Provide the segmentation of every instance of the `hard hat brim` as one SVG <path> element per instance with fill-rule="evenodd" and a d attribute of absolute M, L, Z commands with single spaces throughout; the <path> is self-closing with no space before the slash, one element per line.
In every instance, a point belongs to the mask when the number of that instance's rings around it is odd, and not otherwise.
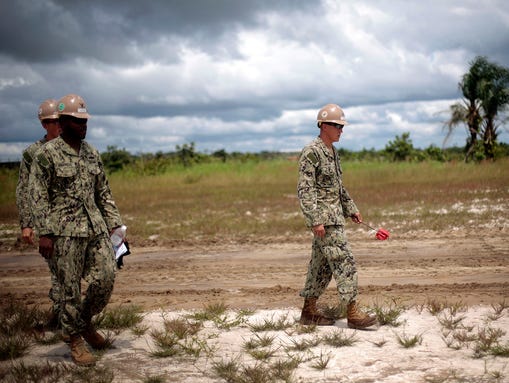
<path fill-rule="evenodd" d="M 90 117 L 91 116 L 87 113 L 84 113 L 72 112 L 70 113 L 59 113 L 59 116 L 63 116 L 64 115 L 70 116 L 76 118 L 85 119 L 89 119 Z"/>
<path fill-rule="evenodd" d="M 39 116 L 39 120 L 41 121 L 53 119 L 58 119 L 59 117 L 58 113 L 54 113 L 54 114 L 42 116 Z"/>
<path fill-rule="evenodd" d="M 90 115 L 87 113 L 72 113 L 73 117 L 84 119 L 89 119 Z"/>
<path fill-rule="evenodd" d="M 326 119 L 322 120 L 317 120 L 318 122 L 323 123 L 329 122 L 344 125 L 348 125 L 349 123 L 345 120 L 333 120 Z"/>

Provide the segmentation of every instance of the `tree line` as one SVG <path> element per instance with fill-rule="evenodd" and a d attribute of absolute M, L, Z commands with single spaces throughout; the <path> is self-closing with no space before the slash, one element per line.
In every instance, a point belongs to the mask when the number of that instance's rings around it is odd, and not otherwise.
<path fill-rule="evenodd" d="M 134 171 L 149 174 L 158 174 L 164 172 L 167 168 L 175 166 L 189 167 L 202 163 L 240 161 L 238 162 L 259 161 L 278 159 L 296 159 L 300 153 L 288 153 L 265 151 L 254 153 L 228 152 L 223 149 L 210 153 L 204 153 L 196 150 L 195 143 L 191 142 L 181 145 L 177 145 L 174 151 L 139 154 L 134 155 L 123 149 L 113 146 L 108 146 L 106 151 L 101 154 L 104 165 L 109 172 L 113 172 L 128 168 Z M 409 131 L 387 142 L 384 149 L 376 150 L 372 148 L 353 151 L 339 147 L 338 152 L 343 160 L 350 161 L 411 162 L 434 161 L 444 162 L 453 161 L 464 161 L 465 148 L 459 147 L 442 148 L 432 145 L 424 149 L 414 148 Z M 496 158 L 509 157 L 509 143 L 497 143 Z M 478 157 L 478 162 L 485 157 Z"/>

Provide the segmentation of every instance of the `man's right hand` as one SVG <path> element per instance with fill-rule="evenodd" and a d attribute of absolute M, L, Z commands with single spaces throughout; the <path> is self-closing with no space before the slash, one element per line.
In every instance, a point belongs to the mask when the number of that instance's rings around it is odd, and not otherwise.
<path fill-rule="evenodd" d="M 324 238 L 325 234 L 325 228 L 323 224 L 321 224 L 319 225 L 313 226 L 312 230 L 314 235 L 320 238 Z"/>
<path fill-rule="evenodd" d="M 39 252 L 45 259 L 49 259 L 52 257 L 54 248 L 53 245 L 54 245 L 53 236 L 41 236 L 39 240 Z"/>
<path fill-rule="evenodd" d="M 34 233 L 31 227 L 26 227 L 22 229 L 22 239 L 24 242 L 32 245 L 34 242 Z"/>

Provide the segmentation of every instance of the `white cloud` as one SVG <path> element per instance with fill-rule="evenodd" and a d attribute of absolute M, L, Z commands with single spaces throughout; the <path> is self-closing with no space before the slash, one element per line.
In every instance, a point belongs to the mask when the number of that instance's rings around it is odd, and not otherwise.
<path fill-rule="evenodd" d="M 40 126 L 34 117 L 37 106 L 43 99 L 77 92 L 84 97 L 93 116 L 89 123 L 89 141 L 103 150 L 109 145 L 121 146 L 133 152 L 173 151 L 175 145 L 193 141 L 200 150 L 258 151 L 273 150 L 297 151 L 318 133 L 315 125 L 316 111 L 327 102 L 340 103 L 352 125 L 347 127 L 339 145 L 350 149 L 381 148 L 398 134 L 409 131 L 416 146 L 441 145 L 445 135 L 442 128 L 448 106 L 460 96 L 457 85 L 475 55 L 485 55 L 502 65 L 509 66 L 509 3 L 502 1 L 449 1 L 411 2 L 400 0 L 382 3 L 370 0 L 342 2 L 332 0 L 292 2 L 245 1 L 235 4 L 219 1 L 211 8 L 208 2 L 171 3 L 157 0 L 139 14 L 136 2 L 126 1 L 115 5 L 93 0 L 70 7 L 66 2 L 48 0 L 49 7 L 39 7 L 37 12 L 24 7 L 22 12 L 15 12 L 18 3 L 6 10 L 5 23 L 0 26 L 0 85 L 0 140 L 6 153 L 0 153 L 1 158 L 8 156 L 6 145 L 19 144 L 18 157 L 24 144 L 28 145 L 41 135 Z M 42 36 L 55 36 L 53 30 L 38 22 L 46 13 L 59 19 L 58 44 L 43 46 Z M 450 144 L 464 145 L 465 132 L 460 128 L 451 139 Z M 499 138 L 508 142 L 508 133 L 504 129 Z M 8 35 L 17 35 L 16 44 Z"/>

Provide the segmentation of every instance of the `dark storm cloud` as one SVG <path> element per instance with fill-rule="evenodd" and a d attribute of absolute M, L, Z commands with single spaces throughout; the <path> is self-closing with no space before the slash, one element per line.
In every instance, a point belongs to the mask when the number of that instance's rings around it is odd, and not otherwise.
<path fill-rule="evenodd" d="M 21 0 L 10 3 L 0 2 L 0 160 L 19 156 L 23 148 L 40 137 L 43 132 L 36 118 L 38 103 L 49 97 L 58 98 L 71 92 L 85 97 L 91 114 L 88 139 L 102 151 L 109 145 L 116 145 L 134 152 L 170 151 L 178 144 L 193 141 L 200 150 L 297 150 L 317 133 L 314 127 L 317 109 L 326 102 L 336 102 L 345 108 L 353 130 L 345 132 L 341 144 L 351 149 L 382 147 L 397 134 L 410 131 L 416 145 L 441 144 L 444 136 L 442 128 L 444 117 L 437 117 L 459 98 L 458 82 L 476 55 L 484 55 L 503 66 L 509 66 L 509 5 L 506 1 L 434 0 L 425 2 L 396 0 L 390 1 L 358 0 L 287 1 L 260 0 L 114 1 Z M 507 140 L 505 132 L 499 138 Z"/>
<path fill-rule="evenodd" d="M 95 0 L 82 2 L 63 0 L 21 0 L 8 4 L 4 1 L 1 6 L 2 18 L 0 25 L 0 53 L 22 61 L 31 62 L 55 62 L 79 57 L 88 58 L 114 64 L 126 65 L 150 59 L 142 51 L 161 40 L 170 44 L 181 39 L 191 41 L 206 51 L 221 51 L 230 34 L 240 27 L 247 28 L 257 24 L 261 13 L 274 12 L 293 8 L 312 7 L 313 1 L 270 1 L 266 0 L 248 1 L 227 0 L 159 1 L 118 0 L 108 1 Z M 153 56 L 157 57 L 157 52 L 151 52 Z M 166 55 L 160 54 L 167 59 Z"/>

